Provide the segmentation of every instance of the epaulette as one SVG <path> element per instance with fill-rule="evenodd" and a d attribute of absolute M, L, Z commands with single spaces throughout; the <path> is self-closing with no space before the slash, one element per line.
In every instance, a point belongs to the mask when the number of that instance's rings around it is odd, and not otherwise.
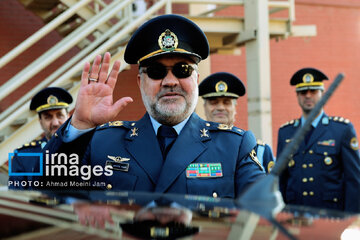
<path fill-rule="evenodd" d="M 300 123 L 299 119 L 295 119 L 291 120 L 287 122 L 280 126 L 280 128 L 281 128 L 285 127 L 289 125 L 294 125 L 292 126 L 297 127 L 299 124 Z"/>
<path fill-rule="evenodd" d="M 110 121 L 110 122 L 103 124 L 97 127 L 97 130 L 99 130 L 115 127 L 119 127 L 130 128 L 130 127 L 135 125 L 135 122 L 125 121 Z"/>
<path fill-rule="evenodd" d="M 29 148 L 36 147 L 42 144 L 44 142 L 42 141 L 38 140 L 40 141 L 32 141 L 28 143 L 26 143 L 22 146 L 17 149 L 20 149 Z"/>
<path fill-rule="evenodd" d="M 243 135 L 245 132 L 245 130 L 239 128 L 232 125 L 223 124 L 214 122 L 206 122 L 206 128 L 207 126 L 208 130 L 215 131 L 226 131 L 236 133 L 240 135 Z"/>
<path fill-rule="evenodd" d="M 342 118 L 344 117 L 336 116 L 332 116 L 328 118 L 330 119 L 329 120 L 336 122 L 344 123 L 345 124 L 349 124 L 350 122 L 350 120 L 348 119 Z"/>
<path fill-rule="evenodd" d="M 257 145 L 260 145 L 265 146 L 265 142 L 261 141 L 263 140 L 257 139 Z"/>

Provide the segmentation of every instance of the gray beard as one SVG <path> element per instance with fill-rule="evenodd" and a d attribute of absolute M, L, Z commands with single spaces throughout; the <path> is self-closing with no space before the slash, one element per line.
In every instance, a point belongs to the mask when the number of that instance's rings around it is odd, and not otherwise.
<path fill-rule="evenodd" d="M 157 121 L 162 124 L 172 126 L 176 125 L 184 120 L 194 112 L 198 99 L 198 92 L 194 93 L 193 98 L 188 102 L 185 98 L 185 103 L 180 106 L 176 109 L 169 109 L 167 104 L 177 100 L 168 100 L 165 102 L 160 103 L 158 95 L 156 97 L 156 101 L 152 102 L 150 98 L 144 93 L 141 88 L 141 93 L 143 102 L 147 111 L 150 115 L 152 117 Z"/>

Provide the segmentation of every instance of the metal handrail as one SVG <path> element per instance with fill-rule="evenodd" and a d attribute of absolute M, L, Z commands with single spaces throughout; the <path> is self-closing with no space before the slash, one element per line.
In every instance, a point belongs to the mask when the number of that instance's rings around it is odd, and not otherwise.
<path fill-rule="evenodd" d="M 56 44 L 44 54 L 37 59 L 13 77 L 0 87 L 0 100 L 1 100 L 8 95 L 18 87 L 43 69 L 54 61 L 64 53 L 92 32 L 99 26 L 110 19 L 115 15 L 121 10 L 134 1 L 134 0 L 116 0 L 110 4 L 98 14 L 93 17 L 67 36 L 61 41 Z"/>
<path fill-rule="evenodd" d="M 24 41 L 1 58 L 0 59 L 0 68 L 1 68 L 20 54 L 22 53 L 30 47 L 47 34 L 56 29 L 56 28 L 67 20 L 76 13 L 79 9 L 83 7 L 91 1 L 92 0 L 82 0 L 76 4 L 72 6 L 63 13 L 53 20 Z"/>

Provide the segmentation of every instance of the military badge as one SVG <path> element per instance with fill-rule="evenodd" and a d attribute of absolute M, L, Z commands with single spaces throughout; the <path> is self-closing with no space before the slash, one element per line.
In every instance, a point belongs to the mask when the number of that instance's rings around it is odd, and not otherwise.
<path fill-rule="evenodd" d="M 172 51 L 176 49 L 178 45 L 178 39 L 176 35 L 168 29 L 167 29 L 159 36 L 158 41 L 158 43 L 161 50 L 166 51 Z"/>
<path fill-rule="evenodd" d="M 327 146 L 329 146 L 334 147 L 335 145 L 335 139 L 328 139 L 330 140 L 318 141 L 318 145 Z"/>
<path fill-rule="evenodd" d="M 50 95 L 47 99 L 47 103 L 50 105 L 56 105 L 58 102 L 58 98 L 52 95 Z"/>
<path fill-rule="evenodd" d="M 275 164 L 274 161 L 270 161 L 267 166 L 267 171 L 269 174 Z"/>
<path fill-rule="evenodd" d="M 356 137 L 353 137 L 350 141 L 350 145 L 353 150 L 358 150 L 359 149 L 359 145 L 358 141 Z"/>
<path fill-rule="evenodd" d="M 303 79 L 302 79 L 304 83 L 310 83 L 314 81 L 314 76 L 312 74 L 308 73 L 306 73 L 305 75 L 304 73 Z"/>
<path fill-rule="evenodd" d="M 109 126 L 122 126 L 123 125 L 123 121 L 112 121 L 114 122 L 109 122 Z"/>
<path fill-rule="evenodd" d="M 231 130 L 232 128 L 233 127 L 226 124 L 219 124 L 218 127 L 218 129 L 223 130 Z"/>
<path fill-rule="evenodd" d="M 220 81 L 216 83 L 215 88 L 216 92 L 227 92 L 228 88 L 228 86 L 224 81 Z"/>
<path fill-rule="evenodd" d="M 333 162 L 332 158 L 330 157 L 325 157 L 324 159 L 324 163 L 327 165 L 331 165 Z"/>
<path fill-rule="evenodd" d="M 222 177 L 223 175 L 221 163 L 193 163 L 188 166 L 186 170 L 186 177 L 189 178 L 202 178 L 207 177 L 205 178 L 212 177 Z"/>
<path fill-rule="evenodd" d="M 200 137 L 209 137 L 208 132 L 208 130 L 204 128 L 201 130 L 200 129 L 201 134 Z"/>
<path fill-rule="evenodd" d="M 107 157 L 112 160 L 118 163 L 126 161 L 128 161 L 131 159 L 129 158 L 123 158 L 119 156 L 112 156 L 108 155 Z"/>
<path fill-rule="evenodd" d="M 263 167 L 259 161 L 257 157 L 256 151 L 253 149 L 252 150 L 249 154 L 251 158 L 261 169 L 262 170 L 264 170 Z"/>
<path fill-rule="evenodd" d="M 106 160 L 106 166 L 108 166 L 110 165 L 114 171 L 119 171 L 128 172 L 129 168 L 129 163 L 124 163 L 130 160 L 130 158 L 123 158 L 119 156 L 112 156 L 108 155 L 107 157 L 113 161 Z"/>
<path fill-rule="evenodd" d="M 131 129 L 131 133 L 130 137 L 138 136 L 137 130 L 139 129 L 134 127 L 135 128 Z"/>

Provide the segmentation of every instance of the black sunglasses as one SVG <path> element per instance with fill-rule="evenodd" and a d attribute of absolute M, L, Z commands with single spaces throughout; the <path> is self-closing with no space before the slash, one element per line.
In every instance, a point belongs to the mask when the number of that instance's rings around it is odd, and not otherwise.
<path fill-rule="evenodd" d="M 157 63 L 143 68 L 142 73 L 146 73 L 149 77 L 155 80 L 159 80 L 165 78 L 167 75 L 169 69 L 173 73 L 176 78 L 186 78 L 190 76 L 194 70 L 194 68 L 190 65 L 186 63 L 180 62 L 173 65 L 175 66 L 169 67 L 162 65 L 164 64 Z"/>

